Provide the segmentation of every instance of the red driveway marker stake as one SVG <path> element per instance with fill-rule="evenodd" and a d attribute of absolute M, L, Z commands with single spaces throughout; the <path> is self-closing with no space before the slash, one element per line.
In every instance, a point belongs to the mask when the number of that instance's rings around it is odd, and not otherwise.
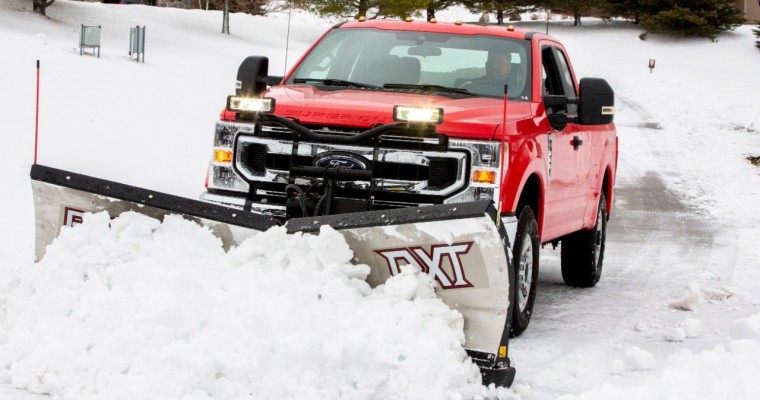
<path fill-rule="evenodd" d="M 37 70 L 36 99 L 35 122 L 35 131 L 34 154 L 34 164 L 37 165 L 37 158 L 38 136 L 38 131 L 39 109 L 39 99 L 40 77 L 40 62 L 38 59 L 36 63 Z"/>

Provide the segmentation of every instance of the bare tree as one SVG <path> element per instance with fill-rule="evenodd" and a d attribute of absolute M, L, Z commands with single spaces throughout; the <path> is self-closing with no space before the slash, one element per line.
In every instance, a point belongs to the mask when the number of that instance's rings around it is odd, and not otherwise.
<path fill-rule="evenodd" d="M 46 15 L 46 8 L 51 5 L 56 1 L 54 0 L 33 0 L 33 11 L 41 14 L 42 15 Z"/>

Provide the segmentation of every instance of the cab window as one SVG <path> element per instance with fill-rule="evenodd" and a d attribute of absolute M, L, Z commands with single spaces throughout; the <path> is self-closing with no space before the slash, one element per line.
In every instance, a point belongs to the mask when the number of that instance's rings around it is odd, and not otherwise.
<path fill-rule="evenodd" d="M 573 100 L 577 98 L 574 80 L 565 56 L 563 51 L 556 47 L 547 45 L 542 47 L 542 93 L 545 95 L 553 95 L 566 96 L 569 100 Z M 563 112 L 572 115 L 577 113 L 577 104 L 569 104 L 562 110 L 552 110 L 555 112 Z"/>

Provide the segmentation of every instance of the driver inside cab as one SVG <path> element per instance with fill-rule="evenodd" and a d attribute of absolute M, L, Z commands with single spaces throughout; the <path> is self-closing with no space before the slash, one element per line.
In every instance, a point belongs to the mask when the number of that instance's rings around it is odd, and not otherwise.
<path fill-rule="evenodd" d="M 510 88 L 517 89 L 516 84 L 516 77 L 512 72 L 511 54 L 504 52 L 490 51 L 485 66 L 485 75 L 465 83 L 461 87 L 472 92 L 492 96 L 503 96 L 504 92 L 504 85 L 508 84 Z"/>

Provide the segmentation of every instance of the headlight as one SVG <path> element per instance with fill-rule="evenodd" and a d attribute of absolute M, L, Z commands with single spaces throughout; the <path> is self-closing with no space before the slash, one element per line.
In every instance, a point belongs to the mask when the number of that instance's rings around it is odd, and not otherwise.
<path fill-rule="evenodd" d="M 394 120 L 403 122 L 418 123 L 439 124 L 443 122 L 443 108 L 432 108 L 396 105 L 393 112 Z"/>
<path fill-rule="evenodd" d="M 500 187 L 502 176 L 502 170 L 506 171 L 506 164 L 503 170 L 500 166 L 501 143 L 496 141 L 483 141 L 452 139 L 449 141 L 450 148 L 459 148 L 466 149 L 470 154 L 471 165 L 470 166 L 470 181 L 468 187 L 460 193 L 445 200 L 447 204 L 488 199 L 492 199 L 497 204 L 500 194 Z"/>
<path fill-rule="evenodd" d="M 268 113 L 274 111 L 275 103 L 274 99 L 270 98 L 250 98 L 246 97 L 228 96 L 227 109 L 232 111 L 251 112 L 263 112 Z"/>
<path fill-rule="evenodd" d="M 249 184 L 237 176 L 237 175 L 230 166 L 212 165 L 209 171 L 208 189 L 217 189 L 241 192 L 247 192 L 249 189 Z"/>

